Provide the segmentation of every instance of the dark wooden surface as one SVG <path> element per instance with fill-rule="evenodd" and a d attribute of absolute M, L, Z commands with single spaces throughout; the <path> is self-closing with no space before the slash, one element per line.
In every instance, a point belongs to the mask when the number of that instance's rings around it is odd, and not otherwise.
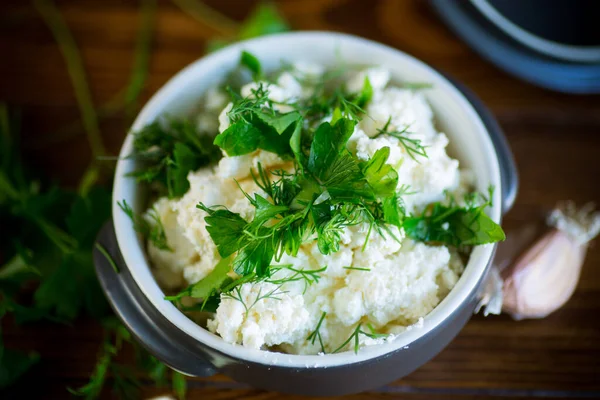
<path fill-rule="evenodd" d="M 574 96 L 550 92 L 516 80 L 480 59 L 436 19 L 425 3 L 415 0 L 352 1 L 348 0 L 289 0 L 278 2 L 278 7 L 296 30 L 329 30 L 353 33 L 388 44 L 409 53 L 450 74 L 473 89 L 494 112 L 505 131 L 516 158 L 521 176 L 520 192 L 515 207 L 505 218 L 505 228 L 510 231 L 561 200 L 600 201 L 600 96 Z M 474 317 L 451 345 L 418 371 L 390 385 L 368 393 L 345 397 L 349 399 L 467 399 L 549 397 L 569 398 L 600 397 L 600 249 L 591 246 L 576 293 L 565 307 L 544 320 L 515 322 L 508 317 Z M 50 173 L 64 184 L 75 184 L 91 155 L 83 135 L 40 149 L 35 147 L 56 129 L 78 117 L 74 95 L 62 58 L 50 33 L 30 5 L 18 0 L 3 0 L 0 4 L 0 17 L 12 16 L 0 26 L 0 99 L 20 107 L 24 114 L 26 157 L 35 165 Z M 58 1 L 58 3 L 81 49 L 96 105 L 105 102 L 127 84 L 138 21 L 138 4 L 134 1 Z M 27 396 L 19 398 L 68 398 L 64 386 L 79 386 L 86 380 L 94 365 L 102 331 L 94 321 L 82 321 L 71 327 L 41 324 L 22 328 L 7 326 L 5 333 L 6 344 L 16 347 L 37 349 L 44 360 L 28 375 Z M 216 32 L 191 18 L 169 2 L 160 0 L 149 78 L 143 95 L 144 102 L 176 72 L 202 55 L 204 42 Z M 256 390 L 219 375 L 211 378 L 190 381 L 189 399 L 297 399 L 301 398 Z M 101 125 L 109 151 L 116 154 L 127 130 L 123 119 L 109 119 Z M 236 20 L 243 19 L 250 7 L 249 1 L 210 1 L 213 6 Z M 165 389 L 153 389 L 149 386 L 143 391 L 147 396 L 165 393 Z"/>

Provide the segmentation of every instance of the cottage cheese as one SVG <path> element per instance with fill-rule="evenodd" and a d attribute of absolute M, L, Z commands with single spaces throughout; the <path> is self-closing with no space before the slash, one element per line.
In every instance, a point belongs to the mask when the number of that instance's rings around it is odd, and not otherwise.
<path fill-rule="evenodd" d="M 371 327 L 377 332 L 389 334 L 386 338 L 371 338 L 359 334 L 360 345 L 374 345 L 393 338 L 407 329 L 418 329 L 426 315 L 437 305 L 456 283 L 463 269 L 463 263 L 456 253 L 443 246 L 430 246 L 405 238 L 404 232 L 394 227 L 392 232 L 399 242 L 388 235 L 371 234 L 365 247 L 368 229 L 367 225 L 356 225 L 344 229 L 339 252 L 327 256 L 320 253 L 315 241 L 305 242 L 296 257 L 284 255 L 280 264 L 290 264 L 297 269 L 317 269 L 327 266 L 318 283 L 308 285 L 302 281 L 293 281 L 280 286 L 265 282 L 244 284 L 233 295 L 224 295 L 214 317 L 208 321 L 207 328 L 227 341 L 258 349 L 273 348 L 297 354 L 317 354 L 322 350 L 317 340 L 313 344 L 306 339 L 319 321 L 323 312 L 327 313 L 319 331 L 327 352 L 335 350 L 355 329 L 358 323 Z M 445 191 L 461 191 L 461 175 L 458 162 L 447 155 L 448 138 L 434 128 L 432 111 L 421 93 L 389 85 L 390 73 L 383 68 L 371 68 L 348 77 L 347 86 L 349 90 L 360 91 L 367 76 L 375 92 L 366 110 L 369 116 L 358 124 L 347 146 L 360 159 L 367 160 L 379 149 L 385 146 L 391 147 L 389 163 L 398 171 L 400 184 L 408 184 L 415 193 L 406 197 L 408 212 L 419 211 L 428 204 L 443 199 Z M 206 230 L 205 213 L 195 207 L 200 201 L 208 206 L 223 205 L 251 220 L 254 209 L 240 192 L 234 178 L 249 195 L 260 191 L 249 175 L 259 162 L 266 168 L 285 168 L 289 166 L 275 154 L 259 151 L 241 157 L 224 157 L 216 167 L 199 170 L 189 175 L 190 191 L 180 199 L 160 199 L 153 205 L 165 228 L 168 242 L 174 252 L 161 251 L 148 242 L 148 253 L 153 265 L 156 278 L 164 288 L 176 288 L 195 283 L 205 277 L 219 261 L 219 254 Z M 269 96 L 278 103 L 310 96 L 310 88 L 302 85 L 309 78 L 316 79 L 325 70 L 319 65 L 299 64 L 294 72 L 284 72 L 274 83 L 268 84 Z M 412 159 L 396 138 L 384 135 L 373 138 L 389 119 L 392 130 L 406 128 L 427 147 L 428 158 Z M 227 112 L 231 107 L 220 94 L 212 93 L 205 104 L 206 114 L 212 118 L 198 117 L 198 123 L 203 127 L 218 127 L 221 132 L 230 125 Z M 250 95 L 258 84 L 252 83 L 242 88 L 243 95 Z M 292 272 L 283 268 L 275 276 L 282 277 Z M 344 267 L 366 268 L 370 271 L 350 269 Z"/>

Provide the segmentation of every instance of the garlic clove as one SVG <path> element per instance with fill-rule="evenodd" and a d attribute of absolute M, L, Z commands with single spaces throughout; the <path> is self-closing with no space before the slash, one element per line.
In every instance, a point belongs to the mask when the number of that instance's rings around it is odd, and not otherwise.
<path fill-rule="evenodd" d="M 502 310 L 518 320 L 526 318 L 542 318 L 564 305 L 573 293 L 579 279 L 581 269 L 587 248 L 587 245 L 581 245 L 566 233 L 554 228 L 543 236 L 510 267 L 503 270 L 501 274 L 504 281 L 503 293 L 504 297 Z"/>
<path fill-rule="evenodd" d="M 536 240 L 531 242 L 540 230 L 533 225 L 525 225 L 508 235 L 507 240 L 499 245 L 496 257 L 476 311 L 484 307 L 484 314 L 499 314 L 500 309 L 518 320 L 528 318 L 543 318 L 565 304 L 573 294 L 577 285 L 587 250 L 587 243 L 600 233 L 600 212 L 595 212 L 593 204 L 589 203 L 578 209 L 571 201 L 559 205 L 549 216 L 546 222 L 552 229 Z"/>

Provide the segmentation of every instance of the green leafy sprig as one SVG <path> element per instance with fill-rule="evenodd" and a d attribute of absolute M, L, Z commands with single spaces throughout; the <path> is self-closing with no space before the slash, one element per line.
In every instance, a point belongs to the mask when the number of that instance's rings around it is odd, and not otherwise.
<path fill-rule="evenodd" d="M 367 324 L 369 331 L 366 331 L 361 328 L 363 324 L 359 323 L 356 327 L 352 333 L 339 347 L 335 349 L 332 353 L 337 353 L 345 349 L 347 345 L 353 341 L 353 350 L 356 355 L 360 347 L 359 340 L 359 336 L 363 335 L 373 339 L 385 338 L 389 335 L 385 334 L 376 333 L 375 329 L 370 325 L 372 324 Z"/>
<path fill-rule="evenodd" d="M 409 156 L 414 160 L 418 162 L 418 157 L 428 158 L 426 150 L 427 147 L 422 145 L 422 141 L 419 139 L 411 138 L 408 126 L 400 130 L 391 130 L 389 129 L 391 122 L 391 116 L 387 121 L 383 128 L 377 129 L 377 134 L 372 137 L 375 138 L 383 135 L 387 135 L 396 138 L 403 147 Z"/>
<path fill-rule="evenodd" d="M 325 348 L 320 331 L 321 326 L 326 316 L 326 312 L 322 312 L 321 316 L 315 328 L 315 330 L 310 333 L 306 339 L 307 341 L 311 341 L 309 342 L 314 345 L 315 341 L 318 339 L 320 347 L 321 347 L 321 353 L 325 354 Z"/>
<path fill-rule="evenodd" d="M 505 235 L 501 227 L 485 214 L 485 209 L 492 206 L 493 189 L 491 186 L 488 191 L 488 197 L 474 193 L 467 196 L 465 206 L 459 206 L 454 198 L 449 197 L 448 204 L 440 202 L 429 205 L 421 215 L 406 217 L 403 226 L 408 237 L 414 240 L 447 245 L 457 247 L 471 246 L 497 242 L 505 240 Z"/>
<path fill-rule="evenodd" d="M 130 205 L 124 200 L 117 203 L 121 209 L 133 222 L 134 229 L 153 244 L 158 249 L 166 251 L 173 251 L 171 247 L 169 247 L 166 236 L 165 230 L 159 215 L 156 209 L 152 209 L 147 212 L 147 215 L 151 222 L 146 217 L 135 214 Z"/>
<path fill-rule="evenodd" d="M 137 171 L 129 174 L 139 182 L 148 183 L 155 183 L 165 190 L 170 198 L 180 197 L 188 191 L 189 187 L 188 174 L 221 158 L 221 154 L 218 148 L 212 144 L 212 138 L 201 134 L 190 121 L 183 119 L 165 118 L 147 125 L 135 134 L 133 146 L 135 151 L 129 156 L 141 161 L 142 167 Z"/>

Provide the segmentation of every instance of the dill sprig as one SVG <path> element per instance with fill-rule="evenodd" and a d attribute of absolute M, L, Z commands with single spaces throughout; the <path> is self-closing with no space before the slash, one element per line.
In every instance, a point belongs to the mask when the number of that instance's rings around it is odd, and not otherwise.
<path fill-rule="evenodd" d="M 287 291 L 281 291 L 282 283 L 274 288 L 263 293 L 263 287 L 259 287 L 258 291 L 256 295 L 250 304 L 246 303 L 241 292 L 241 285 L 234 286 L 232 290 L 224 293 L 220 296 L 223 298 L 229 298 L 240 302 L 244 308 L 245 312 L 245 316 L 247 317 L 251 309 L 259 302 L 263 300 L 269 299 L 274 300 L 281 300 L 280 296 L 287 293 Z"/>
<path fill-rule="evenodd" d="M 356 355 L 360 347 L 359 340 L 359 336 L 363 335 L 373 339 L 384 338 L 389 336 L 386 334 L 382 334 L 376 333 L 374 329 L 371 324 L 367 324 L 369 332 L 362 330 L 362 323 L 359 323 L 356 327 L 352 333 L 339 347 L 335 349 L 332 353 L 337 353 L 341 351 L 350 343 L 354 341 L 353 349 Z"/>
<path fill-rule="evenodd" d="M 148 217 L 152 220 L 150 221 L 144 217 L 136 214 L 128 203 L 124 200 L 117 203 L 123 212 L 132 220 L 135 231 L 139 233 L 153 244 L 158 249 L 166 251 L 173 251 L 168 244 L 164 227 L 156 209 L 152 209 L 147 212 Z"/>
<path fill-rule="evenodd" d="M 272 277 L 265 280 L 267 282 L 278 285 L 290 282 L 300 281 L 304 281 L 304 288 L 303 293 L 305 293 L 308 287 L 319 282 L 321 276 L 320 274 L 326 270 L 327 266 L 315 270 L 294 268 L 291 264 L 279 264 L 270 266 L 270 272 Z M 283 277 L 275 279 L 274 275 L 281 271 L 289 271 L 293 273 L 289 276 Z"/>
<path fill-rule="evenodd" d="M 383 128 L 377 129 L 377 134 L 372 137 L 375 138 L 384 135 L 388 135 L 398 139 L 399 143 L 403 146 L 409 156 L 414 160 L 418 162 L 417 156 L 421 157 L 428 158 L 427 151 L 426 153 L 427 146 L 422 145 L 422 140 L 411 138 L 408 126 L 400 130 L 389 130 L 391 122 L 391 116 L 390 116 Z"/>
<path fill-rule="evenodd" d="M 315 341 L 318 339 L 321 348 L 321 352 L 325 355 L 325 348 L 320 331 L 321 326 L 326 316 L 326 312 L 322 312 L 322 314 L 315 328 L 315 330 L 310 333 L 306 340 L 310 341 L 310 343 L 314 345 Z"/>

